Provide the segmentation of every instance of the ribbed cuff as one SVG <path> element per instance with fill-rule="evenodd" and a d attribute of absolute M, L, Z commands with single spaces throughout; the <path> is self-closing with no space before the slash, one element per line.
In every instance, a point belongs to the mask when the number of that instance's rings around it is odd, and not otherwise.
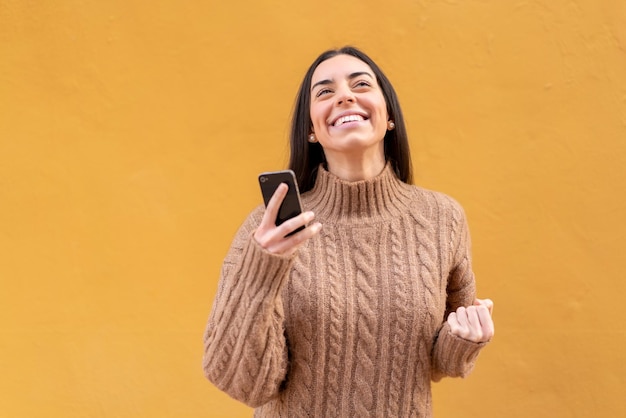
<path fill-rule="evenodd" d="M 439 371 L 445 375 L 453 377 L 465 377 L 472 371 L 476 358 L 481 350 L 488 342 L 477 343 L 463 339 L 452 334 L 449 326 L 446 321 L 441 329 L 433 350 L 433 356 L 435 364 Z"/>

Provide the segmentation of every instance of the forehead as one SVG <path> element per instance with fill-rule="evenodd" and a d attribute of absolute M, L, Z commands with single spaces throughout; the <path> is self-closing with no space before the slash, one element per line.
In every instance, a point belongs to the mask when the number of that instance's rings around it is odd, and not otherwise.
<path fill-rule="evenodd" d="M 333 81 L 337 79 L 345 78 L 354 73 L 361 72 L 367 72 L 375 79 L 375 75 L 369 65 L 357 58 L 350 55 L 341 54 L 333 57 L 320 63 L 312 75 L 312 85 L 322 80 L 329 80 Z"/>

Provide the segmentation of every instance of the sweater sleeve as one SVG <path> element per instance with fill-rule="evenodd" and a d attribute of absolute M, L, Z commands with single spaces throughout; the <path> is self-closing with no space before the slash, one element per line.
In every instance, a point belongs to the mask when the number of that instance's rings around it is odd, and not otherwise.
<path fill-rule="evenodd" d="M 253 234 L 260 221 L 262 211 L 256 209 L 238 231 L 223 264 L 217 292 L 204 336 L 204 347 L 203 366 L 206 377 L 220 389 L 236 399 L 252 407 L 260 406 L 277 395 L 287 373 L 287 348 L 284 330 L 284 319 L 281 292 L 294 258 L 279 256 L 266 251 L 253 239 Z"/>
<path fill-rule="evenodd" d="M 443 322 L 440 328 L 435 341 L 432 354 L 433 362 L 433 380 L 437 381 L 446 376 L 453 377 L 465 377 L 472 371 L 476 359 L 481 349 L 487 343 L 476 343 L 463 339 L 452 334 L 446 320 L 449 314 L 462 306 L 473 306 L 476 292 L 474 275 L 471 264 L 471 243 L 468 225 L 463 209 L 456 201 L 450 198 L 451 206 L 449 227 L 450 259 L 447 287 L 446 308 Z"/>

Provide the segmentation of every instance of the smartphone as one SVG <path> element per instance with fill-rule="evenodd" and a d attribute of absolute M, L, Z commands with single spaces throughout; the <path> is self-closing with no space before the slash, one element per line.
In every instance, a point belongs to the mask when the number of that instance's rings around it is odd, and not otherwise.
<path fill-rule="evenodd" d="M 282 183 L 286 183 L 288 187 L 287 193 L 279 209 L 276 221 L 277 226 L 289 219 L 294 217 L 302 213 L 302 205 L 295 175 L 292 170 L 284 170 L 260 173 L 258 179 L 266 208 L 277 187 Z M 289 236 L 301 231 L 306 226 L 303 226 L 286 235 Z"/>

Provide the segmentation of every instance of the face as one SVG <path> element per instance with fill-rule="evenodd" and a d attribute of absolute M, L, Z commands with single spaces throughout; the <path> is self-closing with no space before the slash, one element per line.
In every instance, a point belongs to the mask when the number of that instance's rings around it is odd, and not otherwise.
<path fill-rule="evenodd" d="M 310 114 L 312 123 L 312 131 L 322 146 L 328 159 L 339 153 L 347 154 L 371 150 L 384 160 L 384 148 L 383 141 L 387 128 L 388 116 L 386 103 L 381 89 L 372 70 L 367 64 L 355 57 L 348 55 L 338 55 L 321 63 L 315 70 L 312 77 Z"/>

